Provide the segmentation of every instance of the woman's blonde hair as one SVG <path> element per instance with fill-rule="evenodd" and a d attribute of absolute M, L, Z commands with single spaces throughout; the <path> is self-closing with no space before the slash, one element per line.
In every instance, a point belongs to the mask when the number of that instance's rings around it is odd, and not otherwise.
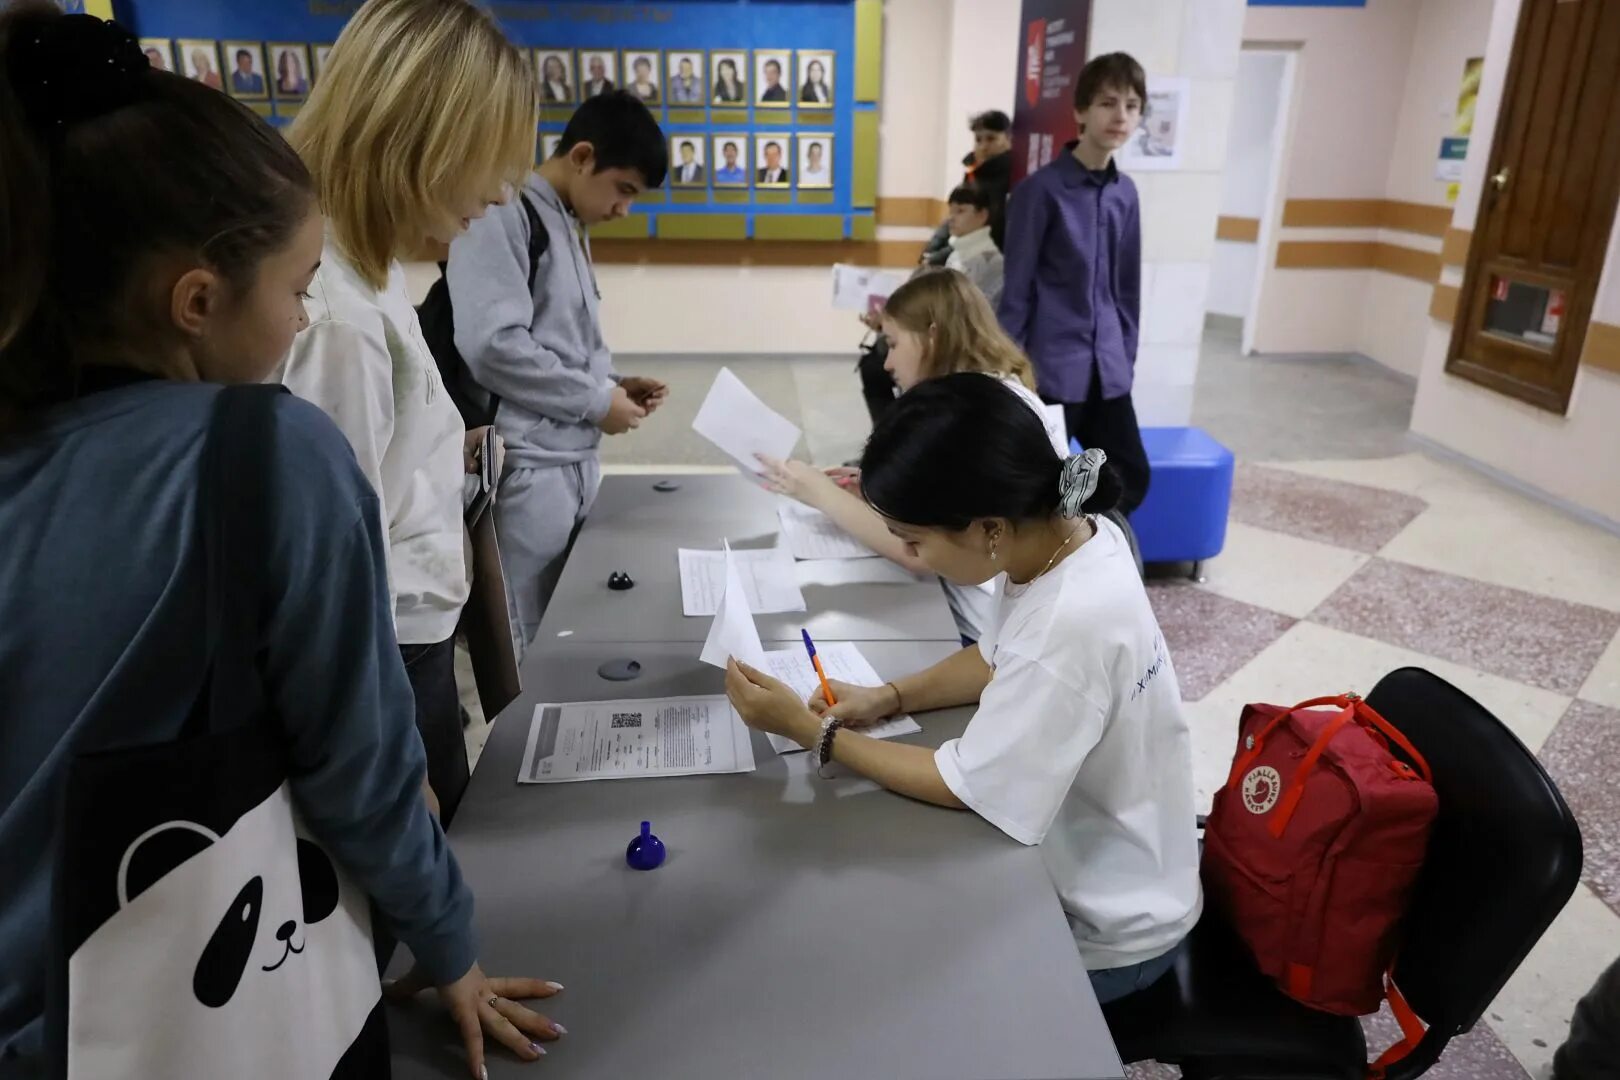
<path fill-rule="evenodd" d="M 960 372 L 977 372 L 1014 377 L 1032 391 L 1035 387 L 1033 368 L 1024 353 L 1001 328 L 985 295 L 963 273 L 952 269 L 923 270 L 894 292 L 887 300 L 883 315 L 925 340 L 921 376 L 924 380 Z"/>
<path fill-rule="evenodd" d="M 494 178 L 519 187 L 534 164 L 539 87 L 535 71 L 484 11 L 467 0 L 367 0 L 342 31 L 287 136 L 315 178 L 317 193 L 337 243 L 364 279 L 379 289 L 386 283 L 389 265 L 407 246 L 416 244 L 447 202 Z"/>

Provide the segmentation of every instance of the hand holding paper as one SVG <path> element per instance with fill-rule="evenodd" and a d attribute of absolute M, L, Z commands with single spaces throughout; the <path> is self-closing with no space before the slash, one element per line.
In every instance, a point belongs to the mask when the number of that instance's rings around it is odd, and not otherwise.
<path fill-rule="evenodd" d="M 732 656 L 753 667 L 764 667 L 765 655 L 753 618 L 736 560 L 727 542 L 725 546 L 725 583 L 714 620 L 700 656 L 702 662 L 724 669 Z"/>
<path fill-rule="evenodd" d="M 750 475 L 758 475 L 763 469 L 756 457 L 762 455 L 779 459 L 789 459 L 801 435 L 799 428 L 769 408 L 728 368 L 721 368 L 693 423 L 693 429 L 733 459 L 739 468 Z"/>

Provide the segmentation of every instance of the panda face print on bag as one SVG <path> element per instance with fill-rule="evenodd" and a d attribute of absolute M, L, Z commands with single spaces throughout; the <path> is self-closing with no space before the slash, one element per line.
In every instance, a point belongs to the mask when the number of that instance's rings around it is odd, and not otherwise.
<path fill-rule="evenodd" d="M 330 917 L 339 903 L 339 881 L 328 855 L 311 841 L 299 836 L 295 842 L 300 905 L 297 912 L 266 911 L 265 877 L 256 874 L 244 884 L 222 915 L 198 958 L 192 982 L 192 991 L 199 1002 L 214 1009 L 226 1006 L 244 977 L 253 969 L 272 973 L 306 950 L 308 943 L 307 929 Z M 180 864 L 220 838 L 205 827 L 192 822 L 174 820 L 152 828 L 132 842 L 120 865 L 118 888 L 121 908 Z"/>
<path fill-rule="evenodd" d="M 189 820 L 168 820 L 148 827 L 126 845 L 116 867 L 117 910 L 71 955 L 70 978 L 93 990 L 100 1009 L 68 1011 L 77 1076 L 277 1076 L 326 1077 L 334 1074 L 381 997 L 366 900 L 300 825 L 285 785 L 219 833 Z"/>

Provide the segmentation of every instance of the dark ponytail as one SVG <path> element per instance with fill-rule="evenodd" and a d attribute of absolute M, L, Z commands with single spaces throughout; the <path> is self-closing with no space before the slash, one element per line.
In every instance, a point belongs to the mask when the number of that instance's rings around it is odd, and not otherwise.
<path fill-rule="evenodd" d="M 1065 472 L 1066 460 L 1053 449 L 1041 418 L 1023 398 L 997 378 L 977 373 L 958 373 L 926 381 L 900 397 L 882 419 L 867 444 L 861 463 L 863 493 L 872 506 L 887 518 L 907 525 L 960 531 L 979 519 L 1002 518 L 1016 523 L 1044 519 L 1060 513 L 1065 482 L 1084 472 L 1078 461 Z M 1078 508 L 1085 513 L 1102 513 L 1115 507 L 1123 491 L 1113 467 L 1104 464 L 1095 470 L 1096 489 Z"/>
<path fill-rule="evenodd" d="M 151 68 L 135 37 L 117 25 L 85 15 L 63 15 L 53 4 L 19 0 L 0 14 L 0 359 L 0 432 L 13 429 L 43 405 L 72 395 L 78 366 L 127 348 L 150 348 L 163 327 L 141 324 L 134 285 L 154 255 L 192 257 L 243 289 L 251 286 L 260 260 L 285 245 L 309 212 L 312 187 L 307 171 L 283 138 L 245 107 L 212 88 Z"/>

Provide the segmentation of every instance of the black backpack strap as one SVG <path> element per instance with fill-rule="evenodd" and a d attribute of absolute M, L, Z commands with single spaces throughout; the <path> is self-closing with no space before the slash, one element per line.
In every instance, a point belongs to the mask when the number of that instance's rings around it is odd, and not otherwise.
<path fill-rule="evenodd" d="M 257 658 L 262 650 L 263 598 L 268 594 L 269 540 L 276 518 L 275 491 L 270 466 L 275 454 L 277 399 L 289 391 L 281 385 L 239 385 L 224 387 L 216 396 L 202 454 L 197 495 L 198 520 L 202 530 L 206 576 L 207 634 L 209 662 L 208 684 L 199 703 L 205 730 L 219 731 L 262 715 L 266 702 Z"/>
<path fill-rule="evenodd" d="M 528 284 L 532 295 L 538 271 L 539 262 L 549 248 L 549 232 L 527 192 L 522 192 L 519 197 L 526 215 L 529 231 L 528 255 L 529 259 Z"/>

